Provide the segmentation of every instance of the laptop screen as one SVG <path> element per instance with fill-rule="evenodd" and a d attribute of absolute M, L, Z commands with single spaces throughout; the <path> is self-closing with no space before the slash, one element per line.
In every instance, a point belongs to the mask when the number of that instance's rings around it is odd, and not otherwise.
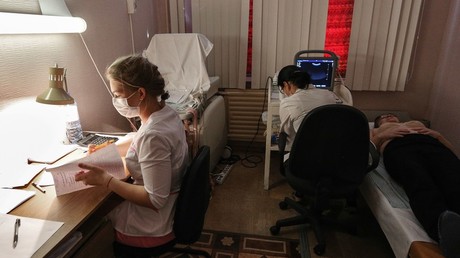
<path fill-rule="evenodd" d="M 312 57 L 310 58 L 300 58 L 296 59 L 296 66 L 300 67 L 304 71 L 308 72 L 311 78 L 311 84 L 316 88 L 332 90 L 333 87 L 335 67 L 334 66 L 334 59 L 323 58 L 319 57 Z"/>

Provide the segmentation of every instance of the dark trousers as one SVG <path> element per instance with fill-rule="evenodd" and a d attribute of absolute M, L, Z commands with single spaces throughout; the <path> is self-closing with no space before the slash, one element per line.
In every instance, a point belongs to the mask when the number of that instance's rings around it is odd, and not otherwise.
<path fill-rule="evenodd" d="M 408 196 L 412 211 L 428 234 L 433 239 L 437 241 L 439 240 L 437 223 L 439 215 L 446 210 L 450 210 L 460 214 L 460 161 L 456 155 L 449 149 L 432 137 L 424 135 L 410 135 L 392 140 L 386 147 L 383 154 L 384 164 L 388 172 L 396 182 L 400 183 Z"/>

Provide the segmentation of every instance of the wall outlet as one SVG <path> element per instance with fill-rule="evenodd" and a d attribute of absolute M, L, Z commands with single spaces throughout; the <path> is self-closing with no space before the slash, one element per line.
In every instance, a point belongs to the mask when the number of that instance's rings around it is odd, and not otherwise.
<path fill-rule="evenodd" d="M 128 14 L 133 14 L 135 11 L 137 7 L 137 0 L 127 0 L 127 4 Z"/>

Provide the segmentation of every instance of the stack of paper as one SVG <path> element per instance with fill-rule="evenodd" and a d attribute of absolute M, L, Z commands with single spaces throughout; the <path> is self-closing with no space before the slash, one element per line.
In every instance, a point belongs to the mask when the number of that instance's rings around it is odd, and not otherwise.
<path fill-rule="evenodd" d="M 45 165 L 41 164 L 37 164 L 29 165 L 25 163 L 12 162 L 10 163 L 4 163 L 0 168 L 0 187 L 5 188 L 22 187 L 27 185 L 30 181 L 44 169 Z"/>
<path fill-rule="evenodd" d="M 120 155 L 115 144 L 111 144 L 95 152 L 90 155 L 80 159 L 72 161 L 63 165 L 55 166 L 47 166 L 46 171 L 52 173 L 57 196 L 92 187 L 91 185 L 85 185 L 82 181 L 76 182 L 75 179 L 75 174 L 83 170 L 77 165 L 80 163 L 86 163 L 91 165 L 100 167 L 105 170 L 116 179 L 121 179 L 126 177 L 124 169 L 124 165 Z"/>
<path fill-rule="evenodd" d="M 53 144 L 54 145 L 40 146 L 35 149 L 29 149 L 29 153 L 28 162 L 31 163 L 35 162 L 38 163 L 52 164 L 64 156 L 73 151 L 78 147 L 75 145 Z"/>
<path fill-rule="evenodd" d="M 31 191 L 15 189 L 0 189 L 0 196 L 2 196 L 2 198 L 0 198 L 0 213 L 6 214 L 30 198 L 35 195 L 35 191 Z"/>
<path fill-rule="evenodd" d="M 2 257 L 31 257 L 54 233 L 65 223 L 60 222 L 15 216 L 7 214 L 0 214 L 0 233 L 0 248 Z M 13 247 L 13 239 L 16 219 L 20 219 L 20 225 L 18 229 L 18 239 L 16 247 Z"/>

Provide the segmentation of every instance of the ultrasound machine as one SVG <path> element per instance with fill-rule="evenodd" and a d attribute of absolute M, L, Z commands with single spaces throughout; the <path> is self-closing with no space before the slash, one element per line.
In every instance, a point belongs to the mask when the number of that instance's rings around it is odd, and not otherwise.
<path fill-rule="evenodd" d="M 315 88 L 331 90 L 332 91 L 334 87 L 335 73 L 337 68 L 338 62 L 338 58 L 333 52 L 325 50 L 304 50 L 296 53 L 294 60 L 294 64 L 309 74 L 311 79 L 311 83 Z M 315 56 L 304 56 L 309 54 L 315 54 Z M 320 53 L 320 56 L 316 55 Z"/>

